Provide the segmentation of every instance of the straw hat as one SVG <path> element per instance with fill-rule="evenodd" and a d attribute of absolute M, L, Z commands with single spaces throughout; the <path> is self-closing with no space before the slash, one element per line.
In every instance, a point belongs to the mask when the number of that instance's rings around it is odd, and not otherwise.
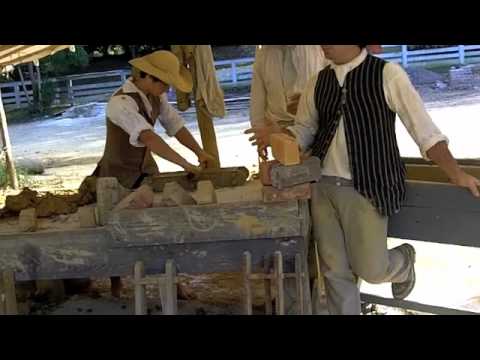
<path fill-rule="evenodd" d="M 133 59 L 128 63 L 136 68 L 152 76 L 161 80 L 166 83 L 183 92 L 188 93 L 192 91 L 193 84 L 192 77 L 188 69 L 179 63 L 179 60 L 172 52 L 160 50 L 142 57 Z"/>

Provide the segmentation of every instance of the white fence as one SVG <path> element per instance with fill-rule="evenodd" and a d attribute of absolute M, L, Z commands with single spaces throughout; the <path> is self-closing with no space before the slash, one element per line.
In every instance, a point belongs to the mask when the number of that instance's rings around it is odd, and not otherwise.
<path fill-rule="evenodd" d="M 403 67 L 407 68 L 410 64 L 419 63 L 427 63 L 450 60 L 462 65 L 466 63 L 467 59 L 477 58 L 480 62 L 480 45 L 459 45 L 442 48 L 408 51 L 408 45 L 382 45 L 384 52 L 378 56 L 382 58 L 394 62 L 401 63 Z"/>
<path fill-rule="evenodd" d="M 63 77 L 51 80 L 55 83 L 55 103 L 67 103 L 74 104 L 109 96 L 122 84 L 130 73 L 129 69 L 96 73 L 92 73 Z M 436 49 L 408 51 L 407 45 L 382 45 L 384 52 L 379 57 L 395 62 L 400 63 L 405 67 L 416 63 L 447 62 L 454 64 L 464 64 L 468 61 L 480 61 L 480 45 L 459 45 Z M 239 82 L 250 81 L 252 76 L 252 65 L 255 58 L 245 58 L 233 60 L 216 61 L 217 76 L 221 84 L 235 84 Z M 6 109 L 25 107 L 28 103 L 21 82 L 0 83 L 0 88 Z M 31 81 L 25 81 L 26 86 L 29 97 L 33 96 Z"/>

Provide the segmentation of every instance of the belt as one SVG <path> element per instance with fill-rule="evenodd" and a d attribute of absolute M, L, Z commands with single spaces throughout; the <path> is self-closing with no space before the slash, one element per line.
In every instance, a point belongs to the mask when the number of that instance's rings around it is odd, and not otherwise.
<path fill-rule="evenodd" d="M 351 187 L 354 185 L 352 180 L 348 180 L 344 178 L 331 176 L 322 176 L 318 182 L 318 183 L 329 184 L 338 186 Z"/>

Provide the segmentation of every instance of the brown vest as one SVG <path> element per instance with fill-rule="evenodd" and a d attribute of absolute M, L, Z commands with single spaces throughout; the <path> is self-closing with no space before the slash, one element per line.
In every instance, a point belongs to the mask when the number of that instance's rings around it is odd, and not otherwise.
<path fill-rule="evenodd" d="M 159 171 L 150 151 L 145 147 L 136 147 L 131 145 L 129 141 L 130 136 L 123 129 L 116 125 L 107 117 L 106 126 L 107 130 L 106 143 L 104 153 L 94 173 L 97 177 L 116 177 L 121 185 L 127 188 L 131 189 L 142 174 L 151 175 L 157 175 Z M 159 97 L 147 96 L 152 106 L 152 116 L 150 117 L 140 96 L 138 93 L 125 93 L 121 89 L 112 96 L 129 96 L 136 102 L 139 109 L 139 113 L 153 126 L 160 113 L 160 101 Z"/>

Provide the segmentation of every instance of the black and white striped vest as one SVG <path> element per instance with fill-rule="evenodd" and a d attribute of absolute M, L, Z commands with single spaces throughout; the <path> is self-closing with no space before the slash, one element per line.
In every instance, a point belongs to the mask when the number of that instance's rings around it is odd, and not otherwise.
<path fill-rule="evenodd" d="M 317 156 L 323 162 L 336 132 L 342 115 L 344 119 L 345 132 L 351 170 L 355 189 L 362 195 L 371 201 L 380 214 L 389 216 L 399 211 L 406 194 L 405 177 L 406 171 L 399 152 L 396 137 L 395 125 L 396 113 L 389 109 L 385 96 L 383 86 L 383 70 L 386 62 L 368 54 L 364 62 L 347 74 L 343 88 L 339 84 L 334 71 L 330 66 L 319 73 L 315 91 L 315 101 L 319 116 L 319 129 L 312 150 L 312 155 Z"/>

